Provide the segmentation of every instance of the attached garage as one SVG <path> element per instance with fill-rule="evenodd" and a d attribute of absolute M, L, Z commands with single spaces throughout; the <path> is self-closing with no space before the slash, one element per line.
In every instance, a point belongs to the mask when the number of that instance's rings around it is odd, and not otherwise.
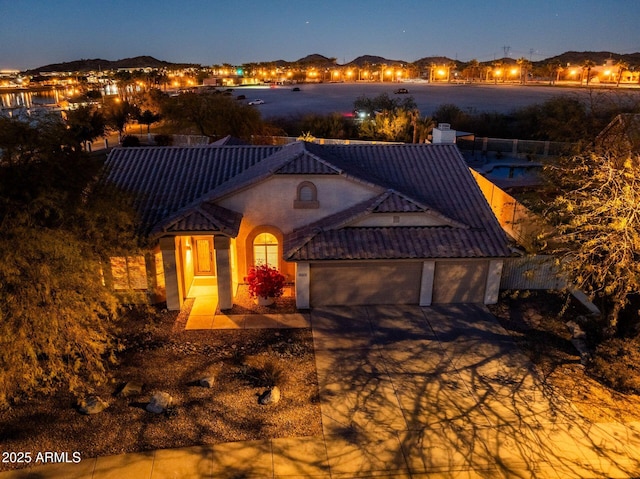
<path fill-rule="evenodd" d="M 356 263 L 310 264 L 310 305 L 314 307 L 325 305 L 401 304 L 418 304 L 419 300 L 422 269 L 422 262 L 360 262 Z"/>
<path fill-rule="evenodd" d="M 433 303 L 483 303 L 485 295 L 487 276 L 489 268 L 489 261 L 436 261 L 435 270 L 433 292 Z"/>

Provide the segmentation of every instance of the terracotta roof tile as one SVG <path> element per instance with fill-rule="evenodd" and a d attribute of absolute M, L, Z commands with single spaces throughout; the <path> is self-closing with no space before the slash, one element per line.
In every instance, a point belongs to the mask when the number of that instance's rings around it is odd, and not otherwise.
<path fill-rule="evenodd" d="M 160 236 L 165 233 L 178 232 L 219 232 L 231 237 L 236 237 L 239 230 L 242 217 L 242 214 L 230 210 L 209 202 L 205 202 L 193 207 L 188 206 L 184 208 L 171 217 L 164 221 L 158 222 L 150 233 L 150 236 Z"/>
<path fill-rule="evenodd" d="M 304 174 L 327 175 L 336 175 L 341 173 L 341 171 L 316 156 L 305 151 L 281 167 L 276 172 L 276 174 Z"/>
<path fill-rule="evenodd" d="M 281 150 L 282 146 L 244 146 L 208 147 L 170 147 L 116 148 L 110 152 L 106 165 L 106 179 L 134 195 L 134 205 L 138 212 L 142 232 L 146 234 L 158 223 L 164 221 L 186 206 L 192 204 L 212 191 L 268 157 Z"/>
<path fill-rule="evenodd" d="M 285 240 L 285 255 L 292 260 L 379 258 L 478 257 L 505 256 L 509 254 L 507 239 L 455 145 L 319 145 L 300 142 L 285 146 L 238 146 L 175 148 L 120 148 L 112 150 L 107 162 L 107 179 L 135 195 L 135 205 L 140 214 L 142 230 L 146 233 L 215 228 L 233 236 L 241 218 L 240 213 L 214 208 L 218 199 L 276 174 L 337 174 L 382 188 L 385 193 L 292 233 Z M 447 226 L 429 227 L 353 228 L 348 225 L 363 214 L 421 212 L 440 217 Z"/>
<path fill-rule="evenodd" d="M 297 249 L 289 250 L 284 259 L 290 261 L 358 260 L 370 259 L 408 259 L 504 257 L 509 252 L 499 245 L 495 247 L 488 245 L 483 237 L 486 232 L 439 226 L 440 227 L 382 227 L 348 228 L 317 232 Z"/>

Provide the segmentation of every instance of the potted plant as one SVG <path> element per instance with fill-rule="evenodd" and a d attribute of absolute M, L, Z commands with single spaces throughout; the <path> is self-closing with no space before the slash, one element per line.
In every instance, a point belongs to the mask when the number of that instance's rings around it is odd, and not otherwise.
<path fill-rule="evenodd" d="M 252 298 L 256 298 L 257 305 L 268 305 L 273 304 L 275 298 L 282 296 L 284 289 L 285 278 L 277 269 L 272 267 L 267 264 L 262 264 L 251 268 L 246 279 L 249 285 L 249 292 Z"/>

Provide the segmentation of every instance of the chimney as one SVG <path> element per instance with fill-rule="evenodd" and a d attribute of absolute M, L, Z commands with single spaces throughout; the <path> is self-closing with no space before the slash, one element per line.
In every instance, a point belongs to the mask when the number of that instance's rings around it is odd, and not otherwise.
<path fill-rule="evenodd" d="M 438 126 L 433 129 L 432 136 L 432 144 L 456 144 L 456 130 L 452 130 L 450 124 L 446 123 L 439 123 Z"/>

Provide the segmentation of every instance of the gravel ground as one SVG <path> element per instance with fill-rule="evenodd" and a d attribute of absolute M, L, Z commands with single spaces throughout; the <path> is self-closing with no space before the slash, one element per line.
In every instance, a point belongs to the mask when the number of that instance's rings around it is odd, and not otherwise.
<path fill-rule="evenodd" d="M 254 439 L 318 435 L 322 433 L 315 366 L 310 329 L 274 330 L 185 331 L 179 325 L 186 321 L 187 309 L 181 313 L 163 312 L 154 323 L 142 318 L 128 324 L 124 351 L 120 355 L 120 366 L 113 370 L 114 381 L 94 392 L 110 404 L 104 412 L 93 415 L 81 415 L 76 408 L 77 398 L 69 394 L 61 393 L 51 398 L 30 400 L 0 413 L 0 442 L 4 452 L 30 451 L 33 456 L 45 451 L 80 452 L 83 458 L 137 451 Z M 166 413 L 154 414 L 146 411 L 145 407 L 154 391 L 165 391 L 172 395 L 176 405 Z M 258 396 L 273 384 L 282 390 L 282 399 L 277 404 L 265 406 L 258 405 Z M 120 397 L 117 393 L 127 381 L 138 381 L 145 385 L 140 395 L 127 398 Z M 201 387 L 198 380 L 211 374 L 217 378 L 212 388 Z M 20 466 L 0 462 L 0 471 Z"/>

